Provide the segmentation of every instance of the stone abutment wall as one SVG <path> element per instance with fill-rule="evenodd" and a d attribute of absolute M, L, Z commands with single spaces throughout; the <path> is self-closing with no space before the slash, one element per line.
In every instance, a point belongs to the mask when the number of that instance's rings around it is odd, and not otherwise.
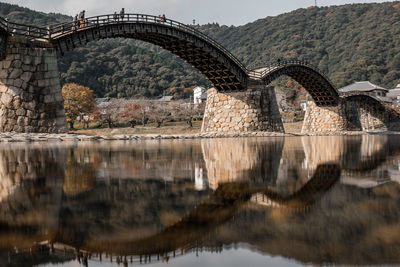
<path fill-rule="evenodd" d="M 23 37 L 10 37 L 8 40 L 7 55 L 5 59 L 0 62 L 0 132 L 37 132 L 58 133 L 67 131 L 65 118 L 65 114 L 61 92 L 56 53 L 50 44 L 46 43 L 36 42 L 29 41 Z"/>
<path fill-rule="evenodd" d="M 346 116 L 348 120 L 349 127 L 348 128 L 349 130 L 368 131 L 385 131 L 391 129 L 392 123 L 396 123 L 396 118 L 393 117 L 390 110 L 381 103 L 367 96 L 360 96 L 356 97 L 352 97 L 346 98 Z M 397 117 L 397 121 L 399 120 Z"/>
<path fill-rule="evenodd" d="M 210 132 L 229 133 L 258 131 L 277 132 L 284 132 L 284 130 L 273 87 L 267 87 L 261 85 L 252 85 L 244 92 L 235 92 L 233 93 L 219 92 L 215 89 L 208 90 L 207 100 L 202 128 L 202 132 Z"/>
<path fill-rule="evenodd" d="M 313 134 L 332 133 L 339 132 L 347 130 L 347 120 L 345 114 L 344 103 L 342 100 L 337 106 L 327 107 L 320 107 L 316 105 L 313 101 L 307 101 L 307 107 L 303 124 L 302 129 L 302 134 Z"/>

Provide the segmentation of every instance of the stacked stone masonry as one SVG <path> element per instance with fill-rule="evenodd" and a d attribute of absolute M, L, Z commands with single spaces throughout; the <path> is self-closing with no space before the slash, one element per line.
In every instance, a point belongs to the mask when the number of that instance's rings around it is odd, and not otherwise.
<path fill-rule="evenodd" d="M 356 98 L 346 98 L 346 113 L 348 124 L 348 130 L 371 131 L 384 131 L 392 129 L 391 121 L 395 126 L 396 118 L 394 117 L 391 118 L 391 110 L 389 110 L 379 102 L 367 96 L 360 96 Z"/>
<path fill-rule="evenodd" d="M 7 56 L 0 64 L 0 132 L 39 132 L 58 133 L 67 131 L 65 118 L 65 114 L 61 92 L 57 59 L 55 51 L 50 44 L 30 41 L 22 37 L 8 37 Z"/>
<path fill-rule="evenodd" d="M 338 132 L 347 130 L 347 122 L 345 114 L 344 105 L 342 100 L 337 106 L 327 107 L 320 107 L 316 105 L 313 101 L 308 101 L 305 115 L 302 128 L 302 133 L 306 134 L 323 133 Z"/>
<path fill-rule="evenodd" d="M 328 107 L 318 107 L 313 101 L 308 101 L 304 122 L 303 121 L 302 133 L 307 134 L 340 132 L 347 131 L 377 131 L 398 130 L 399 126 L 400 118 L 399 114 L 391 108 L 386 106 L 379 101 L 367 96 L 362 95 L 352 98 L 341 98 L 338 106 Z"/>
<path fill-rule="evenodd" d="M 229 133 L 240 132 L 260 131 L 273 132 L 282 132 L 284 131 L 273 87 L 266 87 L 263 85 L 252 85 L 245 92 L 225 93 L 218 92 L 215 88 L 208 90 L 206 105 L 202 128 L 202 133 L 209 132 Z"/>

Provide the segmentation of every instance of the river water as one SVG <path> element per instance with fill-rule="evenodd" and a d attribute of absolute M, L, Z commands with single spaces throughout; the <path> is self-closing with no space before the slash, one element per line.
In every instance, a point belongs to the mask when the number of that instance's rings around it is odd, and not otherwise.
<path fill-rule="evenodd" d="M 142 141 L 134 142 L 66 143 L 0 144 L 0 266 L 240 266 L 248 266 L 397 265 L 400 261 L 400 136 L 365 135 L 341 137 L 296 137 Z"/>

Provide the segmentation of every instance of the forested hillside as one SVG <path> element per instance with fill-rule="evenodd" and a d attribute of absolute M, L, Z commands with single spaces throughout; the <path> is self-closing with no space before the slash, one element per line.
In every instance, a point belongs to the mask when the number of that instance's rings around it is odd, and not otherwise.
<path fill-rule="evenodd" d="M 330 7 L 301 9 L 275 17 L 268 17 L 240 27 L 228 27 L 213 24 L 201 26 L 202 31 L 212 36 L 224 45 L 246 64 L 273 62 L 279 59 L 303 59 L 309 61 L 326 73 L 336 85 L 340 87 L 355 81 L 368 80 L 386 87 L 391 88 L 400 82 L 400 2 L 391 2 L 379 4 L 358 4 Z"/>
<path fill-rule="evenodd" d="M 316 7 L 301 9 L 274 17 L 267 17 L 239 27 L 212 24 L 195 26 L 200 30 L 215 38 L 247 65 L 252 67 L 273 62 L 279 59 L 301 59 L 309 61 L 327 74 L 339 88 L 354 81 L 367 80 L 392 89 L 400 80 L 400 2 L 378 4 L 358 4 L 330 7 Z M 160 96 L 171 87 L 188 87 L 194 85 L 209 85 L 204 77 L 186 63 L 165 51 L 155 46 L 132 40 L 117 39 L 94 42 L 85 47 L 77 49 L 63 57 L 59 64 L 62 75 L 62 83 L 75 82 L 92 88 L 98 96 L 147 96 L 151 97 Z M 73 20 L 70 17 L 58 14 L 46 14 L 13 5 L 0 3 L 0 15 L 7 17 L 11 20 L 40 25 L 50 24 L 55 22 Z"/>

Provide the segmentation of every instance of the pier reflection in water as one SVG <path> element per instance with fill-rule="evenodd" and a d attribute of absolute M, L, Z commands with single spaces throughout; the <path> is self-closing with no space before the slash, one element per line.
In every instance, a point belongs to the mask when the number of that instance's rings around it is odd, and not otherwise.
<path fill-rule="evenodd" d="M 280 263 L 299 265 L 308 263 L 319 264 L 374 265 L 399 263 L 400 241 L 400 138 L 396 136 L 366 135 L 342 137 L 243 138 L 235 139 L 171 140 L 162 141 L 61 144 L 0 145 L 0 266 L 25 266 L 76 261 L 84 265 L 105 265 L 111 262 L 127 265 L 142 263 L 163 265 L 166 261 L 170 264 L 199 264 L 203 261 L 190 257 L 194 254 L 203 259 L 211 257 L 217 267 L 242 253 L 254 256 L 244 259 L 251 265 L 256 265 L 255 253 L 269 263 L 276 262 L 270 256 L 280 256 Z M 217 252 L 218 257 L 205 251 Z"/>

